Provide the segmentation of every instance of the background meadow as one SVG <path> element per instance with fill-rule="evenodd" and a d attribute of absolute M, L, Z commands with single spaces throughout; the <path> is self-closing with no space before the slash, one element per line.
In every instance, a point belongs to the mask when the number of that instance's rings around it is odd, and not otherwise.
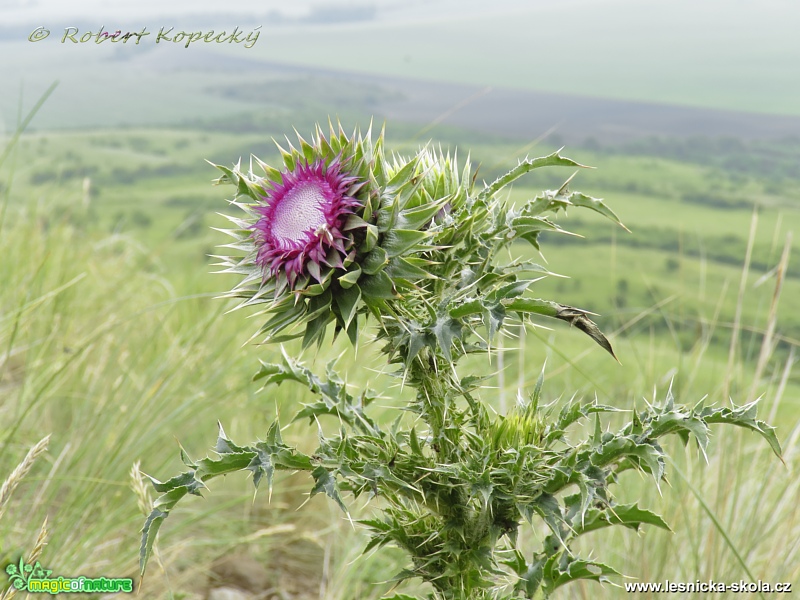
<path fill-rule="evenodd" d="M 580 333 L 550 321 L 505 339 L 489 367 L 499 371 L 482 393 L 502 412 L 546 365 L 544 396 L 557 403 L 574 395 L 629 409 L 663 396 L 670 385 L 681 403 L 760 402 L 759 415 L 775 425 L 784 448 L 784 465 L 748 432 L 725 431 L 711 441 L 707 465 L 693 448 L 671 448 L 670 483 L 658 496 L 642 485 L 643 505 L 662 514 L 675 530 L 596 534 L 582 548 L 641 581 L 800 582 L 799 462 L 800 377 L 796 369 L 800 330 L 800 93 L 795 72 L 800 44 L 789 30 L 799 10 L 787 2 L 673 3 L 646 8 L 633 1 L 440 2 L 248 5 L 229 15 L 213 3 L 163 9 L 159 5 L 87 2 L 66 12 L 55 5 L 0 2 L 0 90 L 0 481 L 0 564 L 33 555 L 57 575 L 137 577 L 139 533 L 152 496 L 137 469 L 163 480 L 180 470 L 179 447 L 198 458 L 213 446 L 219 421 L 234 442 L 262 437 L 277 413 L 287 427 L 283 437 L 311 452 L 316 442 L 304 423 L 290 424 L 291 416 L 311 396 L 298 386 L 261 389 L 251 376 L 280 350 L 248 341 L 258 324 L 216 297 L 234 282 L 210 271 L 230 190 L 209 185 L 216 174 L 205 160 L 226 165 L 253 154 L 274 165 L 280 157 L 272 142 L 337 116 L 349 128 L 385 123 L 388 146 L 403 154 L 431 141 L 480 166 L 479 179 L 491 180 L 526 155 L 544 155 L 565 145 L 564 154 L 597 170 L 582 170 L 570 186 L 607 201 L 631 232 L 583 214 L 561 218 L 561 225 L 584 237 L 544 234 L 542 251 L 553 276 L 536 284 L 536 294 L 594 311 L 623 364 L 616 364 Z M 242 475 L 211 482 L 206 498 L 187 501 L 166 521 L 141 593 L 145 598 L 381 598 L 403 564 L 392 549 L 359 557 L 366 538 L 322 497 L 307 498 L 308 482 L 303 476 L 278 476 L 271 499 Z M 333 358 L 354 390 L 367 385 L 382 392 L 384 406 L 400 406 L 410 390 L 400 390 L 366 340 L 357 354 L 340 340 L 305 357 L 318 372 Z M 155 46 L 161 25 L 202 31 L 263 26 L 256 46 Z M 58 33 L 66 26 L 154 31 L 140 46 L 62 45 Z M 573 173 L 552 170 L 527 176 L 510 193 L 519 203 L 560 184 Z M 586 583 L 562 588 L 558 598 L 626 597 L 620 588 Z M 31 44 L 26 37 L 40 24 L 52 30 L 51 38 Z M 373 506 L 357 504 L 355 514 L 369 516 Z"/>

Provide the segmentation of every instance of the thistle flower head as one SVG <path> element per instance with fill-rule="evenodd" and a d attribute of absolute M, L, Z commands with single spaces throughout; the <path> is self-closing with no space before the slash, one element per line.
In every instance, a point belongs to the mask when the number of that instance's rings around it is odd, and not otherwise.
<path fill-rule="evenodd" d="M 272 342 L 303 336 L 303 346 L 322 342 L 329 324 L 335 323 L 334 336 L 344 330 L 355 345 L 361 317 L 373 316 L 380 324 L 379 336 L 387 341 L 385 352 L 409 364 L 425 347 L 450 362 L 482 346 L 467 342 L 478 327 L 487 329 L 489 342 L 502 325 L 507 312 L 521 317 L 534 313 L 570 321 L 610 350 L 610 346 L 581 310 L 520 296 L 538 279 L 526 277 L 526 272 L 548 273 L 543 267 L 525 261 L 503 266 L 497 259 L 500 250 L 519 239 L 538 247 L 538 235 L 542 230 L 562 231 L 542 214 L 582 205 L 617 220 L 601 201 L 579 194 L 565 194 L 566 186 L 538 197 L 516 210 L 498 193 L 522 174 L 541 166 L 582 166 L 557 154 L 525 161 L 477 193 L 469 158 L 462 171 L 455 156 L 426 146 L 410 157 L 385 156 L 382 133 L 374 143 L 369 130 L 364 136 L 331 126 L 329 137 L 318 127 L 310 144 L 298 135 L 299 147 L 278 148 L 284 163 L 278 169 L 252 157 L 249 172 L 217 166 L 224 174 L 216 182 L 236 185 L 237 191 L 231 203 L 244 211 L 245 218 L 228 216 L 237 228 L 224 231 L 237 240 L 229 246 L 245 256 L 220 256 L 222 271 L 245 276 L 227 296 L 241 298 L 240 307 L 262 304 L 267 318 L 259 332 Z"/>
<path fill-rule="evenodd" d="M 260 206 L 255 209 L 260 216 L 252 228 L 257 254 L 255 262 L 263 268 L 265 276 L 275 276 L 281 272 L 285 272 L 291 288 L 298 280 L 298 276 L 306 271 L 319 283 L 322 263 L 330 267 L 341 265 L 351 243 L 341 230 L 347 219 L 362 202 L 352 196 L 361 185 L 356 177 L 343 174 L 338 160 L 326 165 L 324 160 L 318 159 L 314 163 L 298 165 L 294 171 L 283 172 L 281 181 L 273 181 Z"/>

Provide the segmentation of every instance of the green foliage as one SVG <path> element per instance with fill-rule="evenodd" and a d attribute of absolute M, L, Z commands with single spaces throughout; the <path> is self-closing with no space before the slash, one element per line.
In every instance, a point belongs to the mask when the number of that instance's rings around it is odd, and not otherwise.
<path fill-rule="evenodd" d="M 311 494 L 323 492 L 347 512 L 343 494 L 348 491 L 354 498 L 364 494 L 384 500 L 384 518 L 360 520 L 373 534 L 365 551 L 391 543 L 405 549 L 411 560 L 410 567 L 397 575 L 398 579 L 417 577 L 432 582 L 443 598 L 499 597 L 490 593 L 504 565 L 514 574 L 514 591 L 502 597 L 533 597 L 540 588 L 546 595 L 575 579 L 605 581 L 617 572 L 600 562 L 575 557 L 569 547 L 581 535 L 616 525 L 636 530 L 646 524 L 670 530 L 661 517 L 635 504 L 616 504 L 611 490 L 621 472 L 634 469 L 650 475 L 657 486 L 665 477 L 665 454 L 658 440 L 675 433 L 687 444 L 692 436 L 701 452 L 705 455 L 711 423 L 734 424 L 760 433 L 780 457 L 780 446 L 772 428 L 755 418 L 755 405 L 730 408 L 676 406 L 670 390 L 664 403 L 635 412 L 630 422 L 616 432 L 602 431 L 599 415 L 619 410 L 595 403 L 569 403 L 556 414 L 539 404 L 539 387 L 506 416 L 493 416 L 466 391 L 462 395 L 470 401 L 464 409 L 456 409 L 440 442 L 411 429 L 391 428 L 384 431 L 362 413 L 370 393 L 356 400 L 345 392 L 341 381 L 330 367 L 325 383 L 286 355 L 282 364 L 265 364 L 257 376 L 277 385 L 287 380 L 302 383 L 320 396 L 320 401 L 304 407 L 295 418 L 335 415 L 343 425 L 337 435 L 320 438 L 320 446 L 308 457 L 282 443 L 278 423 L 273 424 L 264 441 L 248 447 L 237 446 L 221 430 L 215 451 L 220 458 L 193 462 L 182 454 L 190 470 L 163 483 L 153 480 L 155 490 L 161 493 L 145 526 L 141 556 L 144 567 L 160 523 L 185 494 L 199 495 L 208 479 L 234 471 L 250 470 L 256 488 L 264 475 L 270 484 L 275 469 L 308 471 L 315 481 Z M 527 561 L 514 545 L 520 525 L 543 523 L 550 531 L 539 550 Z M 595 418 L 595 434 L 589 439 L 571 442 L 568 435 L 571 426 Z M 448 462 L 438 458 L 445 442 L 455 455 Z"/>
<path fill-rule="evenodd" d="M 156 536 L 164 520 L 178 501 L 188 494 L 200 496 L 207 480 L 217 476 L 244 470 L 251 471 L 256 488 L 265 476 L 270 489 L 274 470 L 312 470 L 312 464 L 310 458 L 285 445 L 281 439 L 280 428 L 275 424 L 270 429 L 264 441 L 256 444 L 252 447 L 240 447 L 228 439 L 221 425 L 215 450 L 219 459 L 205 458 L 195 462 L 190 459 L 184 450 L 180 451 L 182 460 L 189 470 L 162 483 L 150 476 L 155 491 L 161 494 L 154 503 L 153 508 L 144 525 L 140 555 L 142 570 L 151 552 Z M 326 479 L 328 474 L 314 471 L 315 479 Z"/>
<path fill-rule="evenodd" d="M 594 402 L 569 402 L 559 411 L 540 403 L 543 375 L 528 398 L 522 400 L 506 415 L 494 415 L 477 393 L 481 376 L 459 377 L 456 366 L 465 355 L 488 352 L 500 329 L 542 316 L 563 320 L 579 328 L 613 356 L 611 344 L 583 310 L 531 296 L 529 291 L 548 271 L 527 259 L 504 263 L 500 252 L 516 241 L 526 241 L 538 249 L 540 231 L 564 231 L 550 216 L 571 207 L 588 208 L 620 224 L 602 201 L 567 189 L 544 192 L 515 209 L 499 193 L 523 174 L 543 166 L 583 166 L 556 153 L 520 164 L 477 193 L 469 166 L 460 172 L 451 156 L 424 148 L 411 158 L 385 157 L 382 143 L 332 130 L 329 142 L 319 130 L 312 146 L 300 138 L 300 150 L 281 151 L 287 171 L 316 160 L 342 160 L 361 181 L 360 208 L 348 223 L 354 250 L 342 264 L 333 263 L 288 282 L 284 273 L 266 274 L 256 262 L 258 240 L 251 236 L 253 218 L 268 181 L 278 181 L 282 172 L 256 160 L 265 176 L 224 168 L 219 182 L 236 185 L 234 204 L 246 211 L 246 219 L 231 218 L 238 228 L 226 231 L 237 240 L 230 246 L 245 256 L 221 257 L 224 270 L 245 276 L 231 294 L 241 299 L 240 306 L 265 305 L 262 332 L 272 342 L 303 336 L 303 347 L 322 342 L 329 323 L 357 343 L 362 321 L 375 320 L 382 353 L 398 368 L 395 376 L 415 390 L 404 408 L 418 418 L 409 426 L 400 417 L 387 428 L 368 412 L 377 395 L 368 389 L 353 397 L 330 363 L 324 380 L 285 353 L 278 364 L 264 363 L 255 377 L 266 385 L 299 382 L 317 397 L 294 417 L 320 423 L 319 445 L 311 455 L 302 454 L 283 443 L 278 422 L 272 424 L 264 441 L 239 447 L 220 430 L 214 457 L 194 462 L 181 453 L 188 470 L 164 483 L 152 480 L 159 496 L 143 530 L 140 563 L 143 573 L 159 528 L 177 502 L 187 495 L 200 495 L 208 479 L 234 471 L 250 471 L 257 487 L 265 476 L 270 487 L 274 470 L 307 471 L 315 481 L 310 494 L 324 493 L 349 515 L 346 499 L 365 495 L 380 502 L 381 516 L 360 521 L 373 535 L 365 551 L 389 544 L 403 549 L 410 562 L 394 579 L 419 578 L 432 585 L 436 599 L 531 598 L 549 594 L 574 580 L 607 581 L 619 573 L 604 563 L 575 555 L 571 546 L 583 534 L 614 526 L 638 530 L 643 524 L 669 529 L 663 518 L 635 503 L 617 504 L 612 491 L 621 473 L 632 469 L 651 476 L 656 486 L 666 479 L 666 456 L 660 438 L 674 433 L 687 445 L 691 437 L 705 456 L 711 424 L 732 424 L 760 433 L 779 457 L 781 449 L 773 429 L 755 417 L 755 404 L 729 408 L 675 405 L 671 389 L 664 402 L 633 411 L 630 421 L 615 432 L 604 428 L 604 418 L 621 410 Z M 539 548 L 526 558 L 517 545 L 518 531 L 525 524 L 548 531 Z M 586 439 L 572 440 L 573 428 L 590 419 L 595 431 Z M 330 415 L 340 424 L 335 435 L 325 435 L 320 422 Z"/>

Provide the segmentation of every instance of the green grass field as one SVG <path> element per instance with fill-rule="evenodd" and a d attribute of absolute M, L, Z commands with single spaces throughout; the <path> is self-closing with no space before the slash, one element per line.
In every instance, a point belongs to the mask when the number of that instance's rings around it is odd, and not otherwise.
<path fill-rule="evenodd" d="M 209 186 L 216 173 L 203 159 L 227 165 L 254 152 L 269 162 L 277 157 L 266 132 L 236 135 L 204 128 L 39 132 L 24 135 L 0 169 L 0 398 L 0 475 L 7 478 L 35 443 L 50 433 L 49 448 L 0 503 L 0 563 L 31 553 L 46 517 L 46 545 L 39 560 L 60 574 L 135 576 L 145 495 L 129 475 L 135 462 L 157 479 L 179 472 L 178 440 L 191 456 L 203 456 L 213 444 L 219 420 L 233 440 L 247 442 L 263 435 L 277 412 L 285 424 L 308 393 L 287 386 L 260 391 L 251 378 L 261 360 L 275 356 L 276 348 L 245 344 L 258 324 L 214 297 L 233 283 L 224 276 L 210 274 L 208 255 L 225 237 L 209 228 L 222 225 L 228 189 Z M 800 380 L 792 367 L 800 336 L 800 256 L 792 250 L 780 298 L 771 310 L 778 266 L 787 232 L 800 230 L 800 178 L 782 177 L 632 152 L 568 148 L 564 153 L 598 170 L 581 172 L 571 187 L 606 199 L 632 233 L 582 214 L 558 221 L 587 239 L 548 234 L 542 238 L 548 268 L 569 278 L 548 278 L 535 286 L 536 294 L 597 311 L 623 365 L 618 365 L 577 332 L 551 321 L 527 332 L 525 340 L 504 339 L 503 371 L 482 393 L 500 407 L 513 401 L 519 384 L 533 385 L 545 360 L 547 400 L 567 399 L 575 393 L 628 409 L 663 395 L 672 380 L 679 402 L 723 402 L 726 389 L 737 404 L 762 396 L 761 414 L 778 426 L 786 468 L 747 432 L 723 431 L 713 439 L 707 466 L 692 449 L 673 448 L 677 459 L 663 497 L 647 492 L 643 504 L 668 517 L 675 534 L 654 531 L 596 536 L 585 549 L 643 581 L 748 580 L 747 569 L 761 581 L 800 581 L 800 515 L 797 508 Z M 188 501 L 166 521 L 142 594 L 154 598 L 201 598 L 219 582 L 205 575 L 224 556 L 249 556 L 268 566 L 268 585 L 291 598 L 378 598 L 392 587 L 386 581 L 403 566 L 392 549 L 356 560 L 365 538 L 320 496 L 301 506 L 310 483 L 299 476 L 279 477 L 270 503 L 264 490 L 254 498 L 250 480 L 233 476 L 212 482 L 207 498 Z M 315 370 L 335 356 L 353 388 L 368 385 L 385 393 L 385 405 L 400 405 L 404 396 L 365 343 L 357 359 L 341 340 L 307 357 Z M 545 154 L 554 149 L 545 142 L 533 147 L 443 130 L 444 143 L 461 138 L 486 179 L 526 154 Z M 561 183 L 571 171 L 549 172 L 527 178 L 511 192 L 518 203 Z M 559 597 L 626 596 L 619 589 L 583 584 L 565 590 Z M 312 451 L 316 434 L 303 423 L 290 426 L 283 437 Z M 754 204 L 759 206 L 749 273 L 741 285 Z M 773 320 L 776 332 L 765 363 L 758 366 L 764 335 Z M 402 152 L 418 144 L 394 133 L 388 125 L 389 144 Z M 358 38 L 347 39 L 337 48 L 345 55 Z M 514 253 L 534 252 L 522 245 Z"/>

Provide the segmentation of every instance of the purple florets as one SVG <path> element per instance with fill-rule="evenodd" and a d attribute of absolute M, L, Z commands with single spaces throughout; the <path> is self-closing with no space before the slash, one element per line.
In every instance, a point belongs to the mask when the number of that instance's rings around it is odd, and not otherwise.
<path fill-rule="evenodd" d="M 255 224 L 253 234 L 257 250 L 257 262 L 264 270 L 266 275 L 275 276 L 284 271 L 291 288 L 301 275 L 307 274 L 320 281 L 321 264 L 339 268 L 353 241 L 341 232 L 347 218 L 354 213 L 353 209 L 362 205 L 353 195 L 363 184 L 358 184 L 358 178 L 343 174 L 338 160 L 326 165 L 322 159 L 310 164 L 298 164 L 293 171 L 282 172 L 282 182 L 273 181 L 263 200 L 265 204 L 256 209 L 261 216 Z"/>

